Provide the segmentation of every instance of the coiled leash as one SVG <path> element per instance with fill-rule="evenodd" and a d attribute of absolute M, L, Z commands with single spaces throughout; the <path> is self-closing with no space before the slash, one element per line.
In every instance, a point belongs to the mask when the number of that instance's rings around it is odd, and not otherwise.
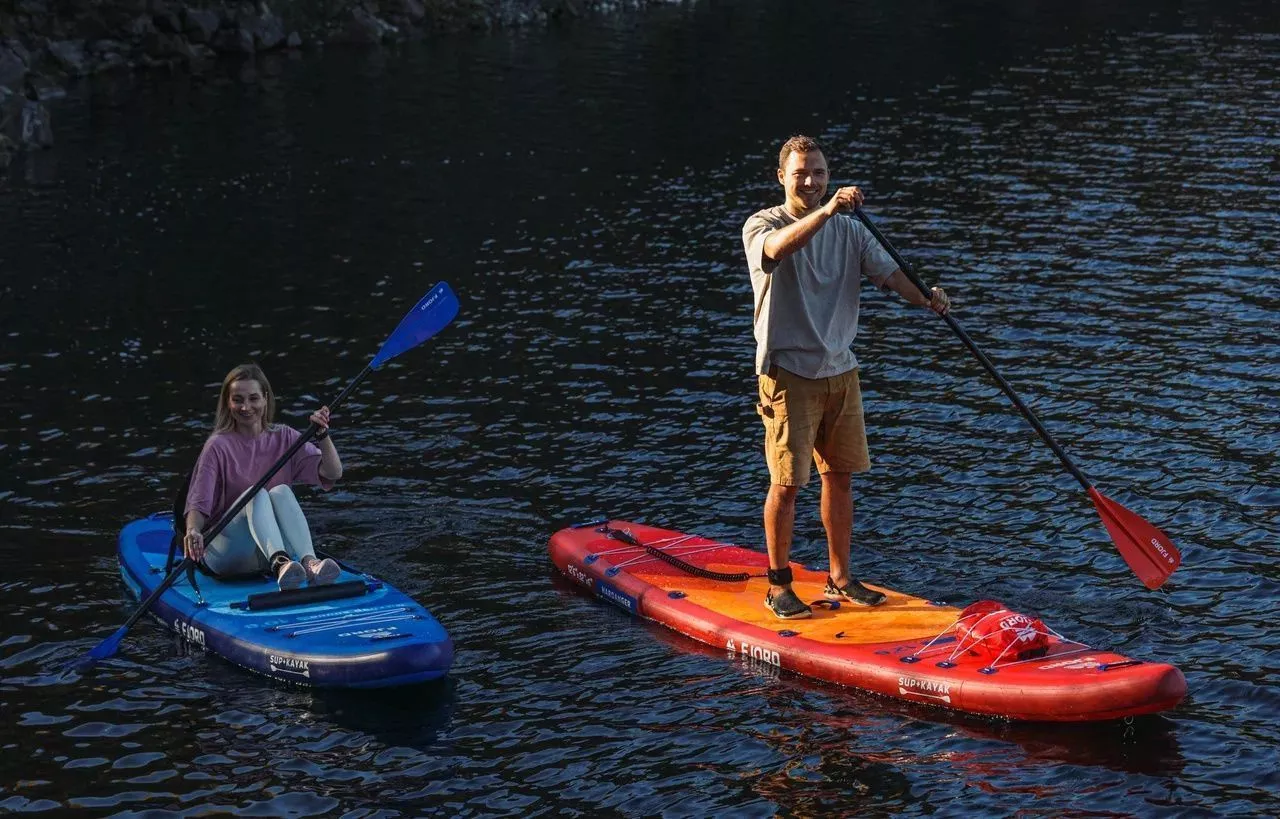
<path fill-rule="evenodd" d="M 731 573 L 719 572 L 693 565 L 655 547 L 642 542 L 628 530 L 612 528 L 606 523 L 595 530 L 604 534 L 607 538 L 617 540 L 632 546 L 642 548 L 651 555 L 689 574 L 705 579 L 722 582 L 743 582 L 754 576 L 746 572 Z"/>

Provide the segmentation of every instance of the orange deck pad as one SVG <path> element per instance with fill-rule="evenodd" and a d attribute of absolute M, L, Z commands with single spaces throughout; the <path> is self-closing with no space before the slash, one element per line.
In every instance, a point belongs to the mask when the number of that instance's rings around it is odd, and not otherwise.
<path fill-rule="evenodd" d="M 834 643 L 874 643 L 929 639 L 941 634 L 954 624 L 960 613 L 958 608 L 931 604 L 925 600 L 872 584 L 863 584 L 888 596 L 880 606 L 869 607 L 843 602 L 833 609 L 814 602 L 824 601 L 825 573 L 793 568 L 793 590 L 802 601 L 814 605 L 811 618 L 782 621 L 763 605 L 769 585 L 765 578 L 754 577 L 744 582 L 730 583 L 689 576 L 678 577 L 667 573 L 649 573 L 639 566 L 630 572 L 640 579 L 667 591 L 681 591 L 692 602 L 733 619 L 768 629 L 787 628 L 813 640 Z M 706 563 L 705 568 L 724 573 L 759 571 L 759 567 L 714 563 Z"/>

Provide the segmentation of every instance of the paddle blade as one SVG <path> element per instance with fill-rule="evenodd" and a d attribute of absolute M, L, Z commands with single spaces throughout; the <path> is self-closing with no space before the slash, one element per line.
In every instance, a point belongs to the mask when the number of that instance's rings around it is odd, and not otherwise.
<path fill-rule="evenodd" d="M 440 282 L 428 292 L 402 320 L 397 328 L 385 342 L 369 366 L 375 370 L 388 360 L 426 341 L 448 325 L 458 313 L 459 304 L 455 295 L 445 282 Z"/>
<path fill-rule="evenodd" d="M 128 625 L 121 627 L 109 637 L 101 642 L 78 660 L 72 663 L 70 667 L 80 670 L 90 667 L 97 662 L 112 656 L 116 653 L 120 644 L 128 629 Z"/>
<path fill-rule="evenodd" d="M 1088 493 L 1122 557 L 1148 589 L 1158 589 L 1181 563 L 1181 553 L 1164 533 L 1133 512 L 1105 496 L 1094 487 L 1089 486 Z"/>

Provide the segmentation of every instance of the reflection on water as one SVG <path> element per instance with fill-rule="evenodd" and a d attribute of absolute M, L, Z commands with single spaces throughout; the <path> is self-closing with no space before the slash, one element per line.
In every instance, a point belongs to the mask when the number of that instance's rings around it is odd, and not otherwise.
<path fill-rule="evenodd" d="M 1265 616 L 1276 596 L 1280 377 L 1272 298 L 1278 242 L 1276 25 L 1270 4 L 947 4 L 935 7 L 749 2 L 675 7 L 559 28 L 450 39 L 388 50 L 229 62 L 206 80 L 145 74 L 94 78 L 57 104 L 55 150 L 18 159 L 0 184 L 0 551 L 11 570 L 0 581 L 0 687 L 16 728 L 3 742 L 0 809 L 190 810 L 203 806 L 256 814 L 613 812 L 687 815 L 843 812 L 1015 812 L 1031 793 L 1049 813 L 1197 809 L 1216 814 L 1275 814 L 1276 693 L 1267 670 L 1279 646 Z M 1028 726 L 969 719 L 751 667 L 598 603 L 548 577 L 545 540 L 563 524 L 609 515 L 757 545 L 765 480 L 752 397 L 749 283 L 740 254 L 741 221 L 780 196 L 770 173 L 777 142 L 797 130 L 826 142 L 837 178 L 865 186 L 870 214 L 924 277 L 948 287 L 962 323 L 1101 490 L 1171 533 L 1185 564 L 1161 592 L 1144 591 L 1119 558 L 1083 494 L 942 323 L 868 291 L 858 347 L 875 469 L 857 480 L 856 569 L 873 581 L 952 602 L 997 598 L 1080 640 L 1180 666 L 1191 694 L 1176 712 L 1126 726 Z M 463 313 L 447 331 L 368 378 L 334 422 L 348 474 L 336 492 L 302 497 L 320 546 L 396 584 L 432 608 L 458 647 L 453 674 L 441 683 L 388 693 L 328 695 L 275 685 L 182 645 L 151 622 L 133 629 L 118 657 L 83 675 L 61 669 L 130 616 L 111 550 L 124 522 L 164 507 L 207 432 L 219 376 L 246 357 L 265 365 L 290 424 L 353 378 L 413 302 L 440 279 L 458 291 Z M 825 549 L 813 491 L 801 496 L 795 557 L 818 563 Z M 812 63 L 800 77 L 768 67 L 794 64 L 800 42 Z"/>

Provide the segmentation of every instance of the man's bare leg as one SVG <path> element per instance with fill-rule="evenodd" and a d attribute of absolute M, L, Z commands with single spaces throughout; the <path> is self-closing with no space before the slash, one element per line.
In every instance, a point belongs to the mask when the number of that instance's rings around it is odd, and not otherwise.
<path fill-rule="evenodd" d="M 774 570 L 788 567 L 790 549 L 792 544 L 795 514 L 795 502 L 799 487 L 771 484 L 764 507 L 764 527 L 770 566 Z M 791 586 L 771 586 L 771 591 L 776 595 Z"/>
<path fill-rule="evenodd" d="M 851 579 L 849 573 L 853 508 L 850 473 L 830 472 L 822 474 L 821 517 L 826 532 L 829 556 L 830 576 L 837 587 L 843 587 Z"/>

